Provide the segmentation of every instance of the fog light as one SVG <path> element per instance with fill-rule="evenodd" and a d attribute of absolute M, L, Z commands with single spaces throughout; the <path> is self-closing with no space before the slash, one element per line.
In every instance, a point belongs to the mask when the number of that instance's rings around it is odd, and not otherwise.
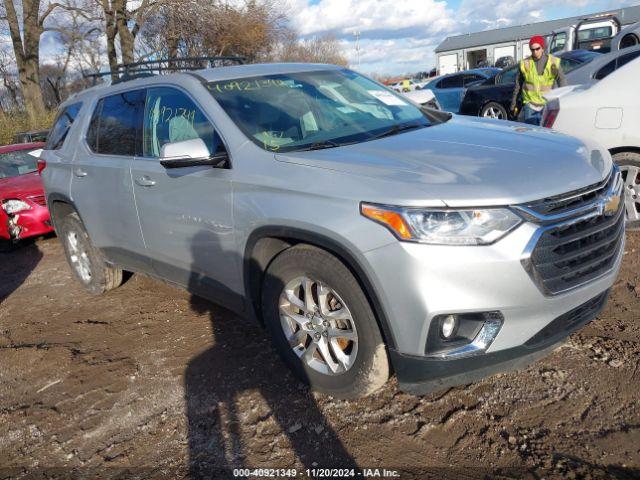
<path fill-rule="evenodd" d="M 458 323 L 457 319 L 455 315 L 448 315 L 443 319 L 441 326 L 441 334 L 444 339 L 448 339 L 452 338 L 455 332 Z"/>

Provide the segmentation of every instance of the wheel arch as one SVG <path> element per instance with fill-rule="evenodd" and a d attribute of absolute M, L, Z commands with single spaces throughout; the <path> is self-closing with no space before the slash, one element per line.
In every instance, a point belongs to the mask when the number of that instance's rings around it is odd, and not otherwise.
<path fill-rule="evenodd" d="M 631 152 L 640 154 L 640 147 L 627 146 L 625 147 L 616 147 L 609 150 L 610 154 L 613 155 L 620 153 Z"/>
<path fill-rule="evenodd" d="M 319 233 L 299 228 L 279 226 L 264 226 L 252 232 L 246 244 L 244 256 L 243 273 L 245 290 L 249 305 L 258 321 L 263 324 L 261 312 L 261 296 L 264 274 L 273 260 L 286 249 L 298 244 L 308 244 L 324 250 L 338 258 L 353 274 L 369 301 L 381 331 L 384 341 L 388 348 L 395 349 L 396 343 L 390 326 L 388 317 L 380 301 L 378 293 L 366 274 L 365 270 L 355 256 L 344 246 L 335 240 Z"/>
<path fill-rule="evenodd" d="M 75 213 L 79 216 L 78 211 L 73 201 L 65 195 L 58 193 L 52 193 L 47 197 L 47 202 L 52 223 L 57 232 L 57 222 L 66 215 L 71 213 Z"/>

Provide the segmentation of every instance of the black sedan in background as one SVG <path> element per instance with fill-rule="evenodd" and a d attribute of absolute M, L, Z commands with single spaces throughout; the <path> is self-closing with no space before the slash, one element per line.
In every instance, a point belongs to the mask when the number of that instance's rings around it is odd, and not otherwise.
<path fill-rule="evenodd" d="M 519 65 L 518 64 L 504 70 L 479 84 L 468 88 L 461 104 L 459 114 L 501 119 L 513 119 L 509 111 Z M 560 54 L 561 66 L 565 74 L 603 54 L 595 52 L 582 50 L 575 50 Z"/>

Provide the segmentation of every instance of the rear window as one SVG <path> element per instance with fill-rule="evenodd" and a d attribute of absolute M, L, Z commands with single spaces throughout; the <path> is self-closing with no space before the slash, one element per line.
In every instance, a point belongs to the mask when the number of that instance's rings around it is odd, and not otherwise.
<path fill-rule="evenodd" d="M 141 106 L 144 99 L 144 90 L 124 92 L 101 99 L 96 106 L 87 134 L 87 142 L 92 151 L 99 154 L 133 156 L 142 149 L 137 144 L 142 141 L 139 132 L 141 124 L 140 118 Z"/>
<path fill-rule="evenodd" d="M 36 158 L 28 153 L 35 149 L 24 149 L 0 154 L 0 179 L 14 177 L 30 173 L 37 171 L 37 158 Z"/>
<path fill-rule="evenodd" d="M 61 111 L 55 121 L 47 140 L 46 146 L 43 148 L 46 150 L 58 150 L 62 147 L 71 127 L 75 120 L 83 103 L 79 102 L 74 104 L 73 104 L 66 107 Z"/>
<path fill-rule="evenodd" d="M 591 28 L 578 31 L 577 36 L 578 42 L 588 41 L 601 39 L 608 38 L 612 36 L 612 26 L 602 26 L 604 27 Z"/>

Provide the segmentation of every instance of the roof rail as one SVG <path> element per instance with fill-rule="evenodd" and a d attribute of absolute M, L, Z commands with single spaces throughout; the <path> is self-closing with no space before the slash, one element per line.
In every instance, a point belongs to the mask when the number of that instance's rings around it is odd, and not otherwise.
<path fill-rule="evenodd" d="M 163 59 L 143 61 L 125 64 L 119 64 L 113 71 L 92 73 L 82 75 L 86 78 L 93 78 L 94 86 L 99 77 L 115 75 L 119 75 L 119 78 L 112 83 L 119 83 L 130 80 L 160 74 L 181 71 L 198 70 L 206 68 L 210 68 L 224 66 L 231 64 L 245 64 L 246 57 L 236 56 L 197 56 L 191 57 L 167 58 Z"/>

